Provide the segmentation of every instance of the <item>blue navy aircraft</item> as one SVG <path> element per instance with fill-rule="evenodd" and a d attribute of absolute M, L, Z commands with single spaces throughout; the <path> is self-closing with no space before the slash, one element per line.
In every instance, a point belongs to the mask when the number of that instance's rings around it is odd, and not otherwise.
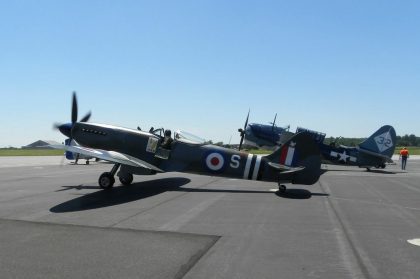
<path fill-rule="evenodd" d="M 204 143 L 191 135 L 181 131 L 177 131 L 172 139 L 171 131 L 162 129 L 151 129 L 147 132 L 136 129 L 131 129 L 104 124 L 88 123 L 90 113 L 78 122 L 76 94 L 74 92 L 72 110 L 71 123 L 56 125 L 57 129 L 66 136 L 75 140 L 81 146 L 61 145 L 56 145 L 52 147 L 105 160 L 114 164 L 110 172 L 101 173 L 98 182 L 100 187 L 104 189 L 112 188 L 115 182 L 115 174 L 123 185 L 130 185 L 133 180 L 133 174 L 140 175 L 151 175 L 163 172 L 179 172 L 272 182 L 278 182 L 280 192 L 286 192 L 285 183 L 312 185 L 317 182 L 321 174 L 321 164 L 319 147 L 307 132 L 299 133 L 281 145 L 278 149 L 268 156 L 253 155 L 248 153 Z"/>
<path fill-rule="evenodd" d="M 274 120 L 270 125 L 260 124 L 256 123 L 252 123 L 248 124 L 249 117 L 250 111 L 248 113 L 245 123 L 244 128 L 237 129 L 240 134 L 241 138 L 239 146 L 239 150 L 241 150 L 243 144 L 259 147 L 264 147 L 269 148 L 280 145 L 293 135 L 289 130 L 290 126 L 284 127 L 279 127 L 275 125 L 277 114 L 275 115 Z"/>
<path fill-rule="evenodd" d="M 328 145 L 323 142 L 327 134 L 298 127 L 295 133 L 307 132 L 318 145 L 320 149 L 322 158 L 322 163 L 327 164 L 344 165 L 357 166 L 369 170 L 373 167 L 378 168 L 385 168 L 387 163 L 393 163 L 391 158 L 395 150 L 396 136 L 395 129 L 389 125 L 384 125 L 367 139 L 355 147 L 351 147 L 340 145 L 337 146 L 334 142 Z M 247 144 L 261 147 L 262 146 L 275 147 L 280 145 L 294 134 L 283 128 L 279 128 L 274 125 L 254 124 L 247 124 L 249 115 L 249 112 L 245 124 L 245 130 L 240 129 L 241 135 L 241 144 L 244 138 Z"/>

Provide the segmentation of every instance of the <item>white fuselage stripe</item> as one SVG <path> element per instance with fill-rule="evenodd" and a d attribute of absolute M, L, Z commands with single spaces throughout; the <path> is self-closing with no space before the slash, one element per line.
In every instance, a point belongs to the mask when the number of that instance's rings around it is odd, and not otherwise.
<path fill-rule="evenodd" d="M 243 178 L 246 179 L 248 179 L 248 177 L 250 169 L 252 159 L 253 155 L 251 154 L 249 154 L 247 158 L 247 161 L 245 167 L 244 174 Z"/>
<path fill-rule="evenodd" d="M 295 148 L 293 147 L 289 147 L 287 155 L 285 162 L 286 167 L 287 166 L 291 166 L 293 161 L 294 154 Z"/>
<path fill-rule="evenodd" d="M 260 155 L 258 155 L 256 161 L 253 173 L 252 180 L 257 180 L 258 174 L 258 173 L 260 166 L 262 156 Z"/>

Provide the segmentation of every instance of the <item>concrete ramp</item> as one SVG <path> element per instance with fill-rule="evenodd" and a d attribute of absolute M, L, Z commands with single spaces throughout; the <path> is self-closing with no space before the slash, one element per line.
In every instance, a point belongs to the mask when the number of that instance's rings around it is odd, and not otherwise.
<path fill-rule="evenodd" d="M 62 225 L 6 220 L 0 220 L 0 238 L 1 248 L 0 273 L 2 278 L 157 278 L 182 278 L 189 270 L 208 250 L 218 240 L 217 236 L 178 233 L 90 227 L 69 225 Z"/>

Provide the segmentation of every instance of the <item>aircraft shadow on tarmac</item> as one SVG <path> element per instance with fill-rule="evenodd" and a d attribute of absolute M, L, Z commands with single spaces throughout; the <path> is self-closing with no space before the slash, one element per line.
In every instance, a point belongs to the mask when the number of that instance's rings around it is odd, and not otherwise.
<path fill-rule="evenodd" d="M 254 194 L 258 193 L 267 194 L 273 194 L 273 192 L 266 191 L 246 190 L 203 189 L 201 188 L 185 188 L 180 186 L 188 184 L 191 180 L 186 178 L 178 177 L 173 178 L 166 178 L 134 183 L 129 186 L 122 186 L 116 187 L 110 190 L 103 190 L 81 196 L 52 207 L 49 212 L 60 213 L 80 211 L 95 209 L 112 206 L 135 201 L 161 194 L 168 191 L 181 192 L 222 193 L 239 193 Z M 314 196 L 329 196 L 328 194 L 322 193 L 313 193 L 304 189 L 288 189 L 286 193 L 274 192 L 278 197 L 292 199 L 308 199 Z M 61 186 L 64 188 L 56 192 L 74 189 L 80 190 L 85 189 L 102 189 L 97 186 L 87 186 L 80 185 L 76 186 Z"/>
<path fill-rule="evenodd" d="M 404 173 L 401 171 L 394 171 L 378 169 L 371 169 L 370 171 L 357 169 L 329 169 L 324 172 L 356 172 L 361 173 L 359 172 L 368 173 L 374 173 L 387 174 L 391 174 Z"/>
<path fill-rule="evenodd" d="M 284 193 L 282 193 L 278 191 L 275 194 L 280 197 L 284 198 L 293 199 L 309 199 L 313 196 L 323 196 L 327 197 L 330 195 L 326 193 L 313 193 L 305 189 L 289 189 Z"/>
<path fill-rule="evenodd" d="M 67 201 L 51 208 L 50 211 L 54 213 L 59 213 L 79 211 L 94 209 L 122 204 L 142 199 L 160 194 L 167 191 L 176 191 L 180 187 L 190 182 L 190 179 L 179 177 L 173 178 L 166 178 L 134 183 L 129 186 L 116 187 L 112 189 L 99 191 L 81 196 L 72 200 Z M 63 191 L 69 189 L 102 189 L 99 187 L 78 185 L 80 186 L 63 186 L 64 189 L 58 191 Z"/>
<path fill-rule="evenodd" d="M 292 199 L 308 199 L 312 197 L 313 196 L 329 196 L 329 194 L 321 193 L 313 193 L 307 190 L 303 189 L 288 189 L 285 193 L 281 193 L 278 191 L 274 193 L 278 196 L 278 197 Z M 255 194 L 259 193 L 264 194 L 273 194 L 273 192 L 269 191 L 244 190 L 233 190 L 215 189 L 211 189 L 189 188 L 180 188 L 176 190 L 178 191 L 193 192 L 200 192 L 204 193 L 208 192 L 223 193 L 244 193 Z"/>

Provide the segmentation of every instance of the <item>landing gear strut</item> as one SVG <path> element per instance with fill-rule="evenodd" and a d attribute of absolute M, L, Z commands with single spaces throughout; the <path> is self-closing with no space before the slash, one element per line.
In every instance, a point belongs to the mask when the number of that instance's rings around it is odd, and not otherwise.
<path fill-rule="evenodd" d="M 114 165 L 111 171 L 112 172 L 106 172 L 102 173 L 98 180 L 99 186 L 103 189 L 108 189 L 112 188 L 115 182 L 115 180 L 114 176 L 120 166 L 118 163 Z"/>

